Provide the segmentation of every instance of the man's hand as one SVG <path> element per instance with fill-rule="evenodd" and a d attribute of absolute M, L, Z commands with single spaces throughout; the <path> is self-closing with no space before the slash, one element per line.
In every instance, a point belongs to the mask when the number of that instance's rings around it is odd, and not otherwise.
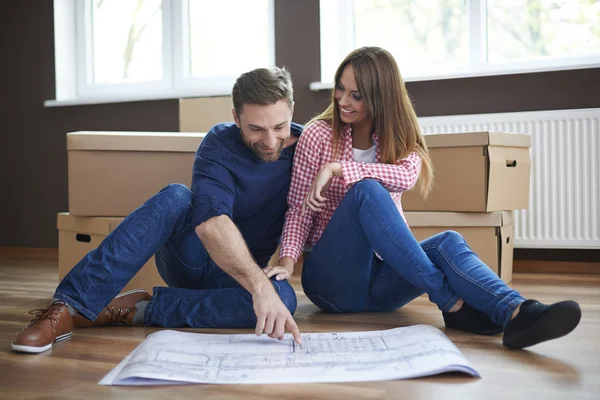
<path fill-rule="evenodd" d="M 253 295 L 253 305 L 257 320 L 255 332 L 258 337 L 264 332 L 271 338 L 283 339 L 284 333 L 286 328 L 290 331 L 296 343 L 301 344 L 301 337 L 299 329 L 291 314 L 287 308 L 276 293 L 271 286 L 270 290 L 265 290 Z"/>
<path fill-rule="evenodd" d="M 196 227 L 195 231 L 214 262 L 235 279 L 247 290 L 252 294 L 254 311 L 257 317 L 256 334 L 268 333 L 269 337 L 282 339 L 286 328 L 290 330 L 297 343 L 301 342 L 299 330 L 289 311 L 276 293 L 272 283 L 263 272 L 253 259 L 243 238 L 238 229 L 227 215 L 213 217 Z"/>

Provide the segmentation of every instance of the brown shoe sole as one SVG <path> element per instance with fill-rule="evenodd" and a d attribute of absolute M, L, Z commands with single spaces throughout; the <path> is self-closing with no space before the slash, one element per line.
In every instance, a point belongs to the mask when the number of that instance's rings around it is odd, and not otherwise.
<path fill-rule="evenodd" d="M 38 347 L 22 345 L 18 345 L 11 342 L 11 347 L 13 351 L 19 352 L 30 353 L 41 353 L 48 350 L 53 347 L 53 345 L 57 343 L 71 338 L 73 332 L 71 332 L 58 336 L 55 341 L 45 346 Z"/>

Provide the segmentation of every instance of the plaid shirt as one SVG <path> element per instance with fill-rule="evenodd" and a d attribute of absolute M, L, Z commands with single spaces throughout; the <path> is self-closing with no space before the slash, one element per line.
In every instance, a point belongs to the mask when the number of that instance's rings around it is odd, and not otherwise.
<path fill-rule="evenodd" d="M 280 258 L 289 257 L 295 261 L 299 258 L 304 245 L 312 247 L 319 240 L 334 212 L 347 192 L 353 184 L 365 179 L 376 179 L 389 191 L 402 217 L 406 221 L 401 208 L 401 192 L 413 187 L 418 179 L 421 166 L 421 159 L 416 153 L 412 153 L 407 157 L 396 164 L 382 164 L 377 133 L 372 133 L 376 150 L 376 163 L 357 162 L 353 160 L 351 125 L 346 125 L 342 132 L 342 145 L 339 152 L 339 161 L 333 158 L 332 131 L 331 126 L 324 121 L 318 121 L 306 127 L 301 135 L 295 152 L 288 201 L 289 208 L 286 214 L 282 237 Z M 324 195 L 327 199 L 325 209 L 319 213 L 309 209 L 306 213 L 302 213 L 302 204 L 316 175 L 325 164 L 338 161 L 341 165 L 343 178 L 335 176 Z"/>

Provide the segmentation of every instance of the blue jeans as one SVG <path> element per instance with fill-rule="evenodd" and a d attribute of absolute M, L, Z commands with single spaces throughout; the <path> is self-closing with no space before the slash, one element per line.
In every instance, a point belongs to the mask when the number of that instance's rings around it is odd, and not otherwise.
<path fill-rule="evenodd" d="M 180 327 L 209 328 L 250 328 L 255 326 L 256 321 L 251 294 L 213 262 L 196 234 L 191 222 L 192 212 L 192 193 L 185 185 L 175 184 L 166 187 L 133 212 L 110 233 L 95 250 L 89 252 L 67 275 L 58 286 L 54 297 L 69 304 L 90 320 L 94 320 L 99 314 L 153 255 L 160 274 L 169 287 L 156 287 L 144 315 L 145 325 L 154 325 L 171 328 Z M 289 282 L 270 280 L 288 310 L 293 314 L 297 304 L 295 293 Z"/>
<path fill-rule="evenodd" d="M 389 193 L 379 182 L 372 180 L 362 180 L 350 189 L 336 210 L 322 236 L 303 263 L 302 280 L 304 292 L 312 302 L 324 311 L 334 312 L 391 311 L 404 305 L 425 292 L 441 311 L 447 311 L 460 299 L 490 316 L 494 323 L 504 325 L 508 322 L 515 308 L 525 299 L 507 285 L 473 253 L 461 235 L 453 231 L 444 232 L 418 243 L 398 211 Z M 375 251 L 384 261 L 375 256 Z"/>

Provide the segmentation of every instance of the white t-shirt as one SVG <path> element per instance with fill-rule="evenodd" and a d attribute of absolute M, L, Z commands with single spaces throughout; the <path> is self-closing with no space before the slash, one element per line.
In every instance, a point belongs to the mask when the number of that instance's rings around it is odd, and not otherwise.
<path fill-rule="evenodd" d="M 370 147 L 370 148 L 365 150 L 353 148 L 353 155 L 354 161 L 361 162 L 370 163 L 374 163 L 376 160 L 376 151 L 375 146 Z"/>

